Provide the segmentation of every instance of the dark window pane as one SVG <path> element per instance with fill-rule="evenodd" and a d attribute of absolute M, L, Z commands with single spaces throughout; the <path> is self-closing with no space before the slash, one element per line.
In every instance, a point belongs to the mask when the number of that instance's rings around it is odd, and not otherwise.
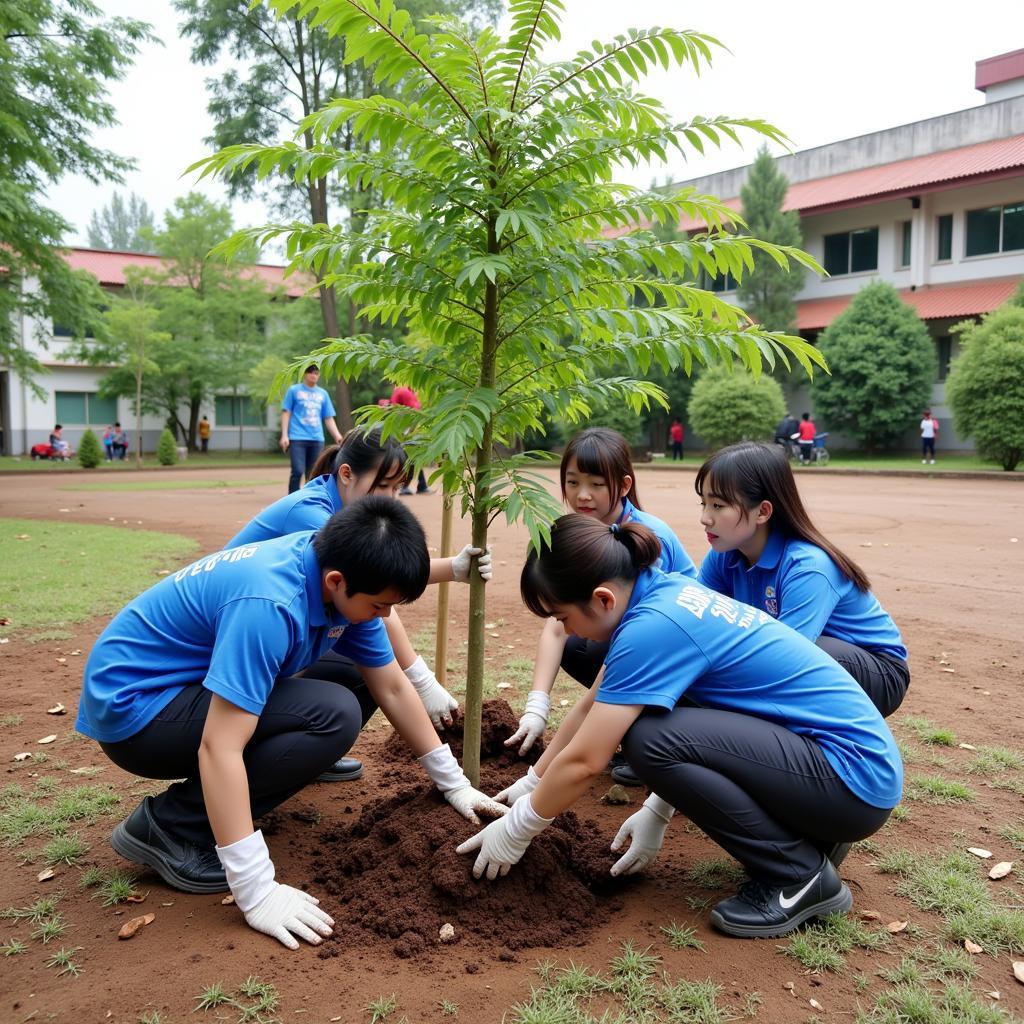
<path fill-rule="evenodd" d="M 69 424 L 83 425 L 87 423 L 86 412 L 86 392 L 63 392 L 57 391 L 55 395 L 56 421 L 64 425 Z"/>
<path fill-rule="evenodd" d="M 951 355 L 952 345 L 952 340 L 949 335 L 936 337 L 938 368 L 938 380 L 943 382 L 946 378 L 948 373 Z"/>
<path fill-rule="evenodd" d="M 53 337 L 65 337 L 69 338 L 73 336 L 73 329 L 68 325 L 62 324 L 54 321 L 52 331 Z"/>
<path fill-rule="evenodd" d="M 1002 208 L 997 206 L 979 210 L 968 211 L 966 215 L 966 237 L 965 256 L 971 256 L 999 252 L 999 233 Z"/>
<path fill-rule="evenodd" d="M 866 229 L 862 229 L 851 232 L 851 272 L 867 271 L 877 269 L 878 263 L 878 227 Z"/>
<path fill-rule="evenodd" d="M 264 425 L 264 418 L 263 413 L 259 406 L 255 403 L 251 397 L 246 396 L 238 400 L 242 403 L 242 413 L 244 425 L 251 426 L 260 426 Z"/>
<path fill-rule="evenodd" d="M 117 420 L 117 398 L 104 398 L 94 393 L 89 393 L 87 406 L 88 423 L 92 426 L 105 426 L 111 424 Z"/>
<path fill-rule="evenodd" d="M 841 275 L 849 273 L 849 233 L 829 235 L 824 236 L 824 269 L 831 275 Z"/>
<path fill-rule="evenodd" d="M 237 425 L 235 417 L 235 404 L 232 396 L 216 396 L 215 401 L 215 419 L 218 426 L 233 426 Z"/>
<path fill-rule="evenodd" d="M 1002 251 L 1024 250 L 1024 203 L 1020 203 L 1003 207 L 1003 230 Z"/>
<path fill-rule="evenodd" d="M 937 217 L 937 261 L 952 260 L 952 245 L 953 217 L 951 213 Z"/>
<path fill-rule="evenodd" d="M 909 267 L 911 264 L 912 222 L 906 221 L 902 223 L 901 250 L 901 256 L 900 267 Z"/>

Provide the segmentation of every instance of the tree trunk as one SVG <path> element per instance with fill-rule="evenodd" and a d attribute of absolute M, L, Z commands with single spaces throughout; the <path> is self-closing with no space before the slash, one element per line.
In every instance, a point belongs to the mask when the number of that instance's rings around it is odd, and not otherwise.
<path fill-rule="evenodd" d="M 143 437 L 141 405 L 142 379 L 143 375 L 144 355 L 144 345 L 138 356 L 138 361 L 136 371 L 135 418 L 137 441 L 135 455 L 135 464 L 137 469 L 142 469 L 142 441 Z"/>
<path fill-rule="evenodd" d="M 442 685 L 446 685 L 449 628 L 450 582 L 443 582 L 438 585 L 438 595 L 434 668 L 435 676 Z M 443 499 L 443 506 L 439 557 L 444 558 L 450 557 L 453 510 L 453 494 L 446 492 Z"/>

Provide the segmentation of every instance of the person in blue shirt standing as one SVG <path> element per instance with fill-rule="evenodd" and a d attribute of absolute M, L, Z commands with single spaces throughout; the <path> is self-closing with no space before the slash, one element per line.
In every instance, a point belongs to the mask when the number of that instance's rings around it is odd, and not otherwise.
<path fill-rule="evenodd" d="M 555 617 L 569 633 L 610 642 L 602 676 L 568 716 L 530 775 L 500 794 L 512 805 L 509 814 L 457 847 L 457 853 L 477 853 L 472 873 L 492 879 L 517 863 L 535 836 L 582 794 L 620 741 L 631 765 L 654 793 L 618 832 L 612 849 L 629 848 L 612 869 L 613 875 L 638 871 L 656 857 L 674 809 L 681 812 L 745 867 L 749 881 L 711 910 L 711 923 L 728 934 L 749 937 L 782 936 L 812 918 L 850 909 L 852 898 L 829 854 L 878 831 L 900 799 L 903 770 L 896 744 L 882 717 L 850 676 L 823 651 L 763 611 L 714 592 L 693 579 L 654 569 L 661 552 L 657 537 L 641 524 L 610 525 L 568 514 L 554 523 L 550 545 L 530 554 L 521 576 L 521 596 L 534 614 Z"/>
<path fill-rule="evenodd" d="M 315 363 L 305 369 L 302 382 L 289 387 L 282 404 L 280 443 L 281 449 L 289 454 L 291 466 L 288 488 L 289 494 L 298 489 L 303 475 L 308 482 L 312 477 L 312 469 L 323 446 L 325 425 L 336 443 L 341 443 L 341 435 L 335 421 L 335 410 L 328 392 L 318 385 L 320 370 Z"/>
<path fill-rule="evenodd" d="M 712 589 L 769 612 L 826 651 L 856 679 L 885 718 L 901 705 L 911 681 L 907 655 L 899 630 L 873 594 L 866 574 L 815 528 L 801 500 L 790 464 L 778 447 L 756 442 L 742 442 L 717 451 L 699 469 L 694 484 L 702 506 L 701 520 L 711 546 L 701 565 L 699 580 Z"/>
<path fill-rule="evenodd" d="M 210 554 L 157 584 L 124 607 L 101 634 L 87 659 L 76 729 L 99 742 L 106 755 L 123 770 L 148 778 L 179 779 L 160 795 L 145 798 L 114 831 L 111 844 L 125 859 L 152 868 L 170 886 L 193 894 L 230 890 L 249 925 L 294 949 L 300 938 L 315 944 L 331 933 L 333 922 L 312 895 L 277 882 L 267 845 L 252 823 L 309 783 L 355 740 L 362 722 L 359 705 L 352 692 L 302 672 L 333 645 L 341 645 L 357 664 L 376 703 L 403 738 L 452 807 L 469 819 L 505 811 L 470 785 L 447 745 L 442 745 L 415 691 L 395 662 L 382 623 L 394 605 L 417 599 L 426 585 L 430 562 L 423 530 L 410 512 L 394 499 L 371 497 L 345 508 L 316 533 L 306 532 Z"/>

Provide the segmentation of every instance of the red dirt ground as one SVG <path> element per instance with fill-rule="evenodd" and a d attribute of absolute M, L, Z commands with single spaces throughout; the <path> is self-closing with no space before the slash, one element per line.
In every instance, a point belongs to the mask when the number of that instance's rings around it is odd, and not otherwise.
<path fill-rule="evenodd" d="M 799 963 L 778 953 L 778 943 L 726 939 L 709 929 L 706 909 L 693 910 L 690 903 L 720 898 L 728 892 L 703 889 L 686 876 L 695 861 L 720 855 L 712 844 L 680 821 L 674 822 L 660 860 L 646 875 L 605 896 L 580 944 L 564 930 L 554 945 L 517 950 L 503 937 L 461 928 L 456 903 L 417 909 L 420 932 L 396 955 L 396 938 L 365 901 L 353 913 L 338 880 L 354 862 L 373 872 L 382 868 L 368 853 L 373 821 L 386 801 L 408 799 L 419 777 L 384 728 L 364 732 L 354 752 L 368 767 L 357 783 L 311 786 L 273 815 L 266 828 L 280 878 L 315 891 L 338 922 L 336 939 L 323 948 L 291 952 L 246 928 L 238 912 L 215 897 L 193 897 L 170 891 L 149 874 L 139 880 L 147 899 L 139 909 L 104 908 L 77 889 L 79 868 L 58 868 L 56 879 L 36 882 L 42 861 L 21 864 L 16 850 L 0 850 L 2 905 L 23 906 L 59 889 L 68 933 L 47 947 L 28 939 L 29 926 L 0 920 L 0 941 L 15 936 L 29 942 L 29 952 L 1 961 L 0 1020 L 131 1021 L 159 1009 L 166 1023 L 187 1020 L 202 989 L 218 980 L 235 989 L 251 973 L 274 983 L 281 994 L 280 1018 L 365 1024 L 367 1003 L 394 992 L 409 1024 L 439 1020 L 441 999 L 459 1005 L 457 1020 L 491 1024 L 530 992 L 537 961 L 550 957 L 603 968 L 627 938 L 659 955 L 672 977 L 712 978 L 724 986 L 723 1000 L 737 1008 L 749 991 L 762 993 L 756 1020 L 771 1024 L 808 1019 L 814 997 L 830 1019 L 847 1019 L 885 986 L 875 975 L 921 941 L 904 932 L 882 953 L 853 952 L 845 972 L 808 978 Z M 1024 486 L 1002 481 L 819 475 L 801 473 L 800 487 L 818 524 L 866 569 L 880 598 L 898 622 L 910 647 L 913 682 L 902 711 L 955 730 L 959 742 L 1024 749 L 1019 618 L 1023 608 Z M 0 715 L 22 714 L 21 725 L 0 729 L 0 752 L 8 783 L 32 784 L 31 775 L 66 774 L 11 758 L 50 732 L 59 736 L 45 751 L 72 767 L 101 766 L 105 771 L 89 782 L 113 783 L 122 794 L 125 814 L 149 785 L 113 768 L 94 744 L 72 738 L 83 658 L 104 622 L 85 623 L 66 641 L 28 645 L 14 636 L 4 648 Z M 255 512 L 281 494 L 284 486 L 229 486 L 267 473 L 247 469 L 204 471 L 230 483 L 224 489 L 145 492 L 70 492 L 59 489 L 83 478 L 3 477 L 0 514 L 107 524 L 110 516 L 195 537 L 206 551 L 214 550 Z M 910 765 L 906 775 L 937 774 L 967 782 L 979 795 L 971 804 L 936 807 L 910 802 L 911 818 L 875 836 L 882 850 L 932 851 L 984 845 L 1001 861 L 1022 857 L 996 830 L 1023 818 L 1019 794 L 989 787 L 982 777 L 961 774 L 974 754 L 956 747 L 943 752 L 950 766 Z M 517 599 L 518 570 L 525 547 L 525 532 L 498 524 L 493 531 L 497 574 L 489 592 L 488 619 L 504 620 L 490 662 L 498 674 L 513 642 L 517 658 L 531 654 L 540 626 Z M 705 549 L 690 472 L 639 471 L 643 505 L 672 524 L 697 561 Z M 855 849 L 841 871 L 854 891 L 855 909 L 909 922 L 934 934 L 942 922 L 895 895 L 896 879 L 873 870 L 871 854 Z M 466 831 L 460 819 L 432 795 L 412 795 L 410 811 L 423 825 L 405 855 L 422 856 L 441 832 L 456 840 Z M 1024 987 L 1012 979 L 1010 957 L 981 955 L 975 993 L 999 990 L 1001 1008 L 1024 1017 Z M 603 776 L 574 808 L 607 842 L 631 810 L 599 803 L 610 782 Z M 528 886 L 519 888 L 513 912 L 521 928 L 535 913 L 538 931 L 562 912 Z M 92 848 L 85 864 L 107 869 L 123 865 L 106 843 L 113 817 L 83 831 Z M 80 978 L 59 977 L 42 962 L 59 944 L 79 949 Z M 694 927 L 707 950 L 672 950 L 660 930 L 671 921 Z M 439 536 L 440 502 L 437 496 L 408 498 L 435 543 Z M 436 597 L 430 593 L 402 613 L 411 633 L 433 623 Z M 424 939 L 432 911 L 455 925 L 457 941 L 450 946 Z M 117 929 L 135 912 L 155 912 L 156 920 L 128 943 L 116 941 Z M 457 645 L 466 625 L 466 588 L 453 588 L 453 643 Z M 1020 906 L 1022 890 L 1016 872 L 998 885 L 1004 900 Z M 518 683 L 503 694 L 519 710 L 529 684 Z M 867 994 L 857 995 L 852 979 L 861 972 L 873 980 Z M 44 710 L 59 699 L 69 715 L 55 720 Z M 194 471 L 171 471 L 161 479 L 196 480 Z M 98 472 L 89 481 L 125 480 L 125 475 Z M 469 528 L 460 523 L 455 538 L 462 544 Z M 20 852 L 43 845 L 30 839 Z"/>

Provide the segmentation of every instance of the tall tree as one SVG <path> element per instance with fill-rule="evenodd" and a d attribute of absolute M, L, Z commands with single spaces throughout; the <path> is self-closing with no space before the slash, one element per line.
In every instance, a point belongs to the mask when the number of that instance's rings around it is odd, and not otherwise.
<path fill-rule="evenodd" d="M 780 245 L 798 247 L 804 244 L 798 211 L 783 212 L 783 207 L 789 184 L 766 147 L 762 145 L 741 190 L 742 214 L 748 231 L 756 237 Z M 803 285 L 805 268 L 795 264 L 784 267 L 766 255 L 754 253 L 754 268 L 738 283 L 737 298 L 748 314 L 768 330 L 796 332 L 796 297 Z"/>
<path fill-rule="evenodd" d="M 139 253 L 155 253 L 153 240 L 154 222 L 153 213 L 145 200 L 134 193 L 130 194 L 126 203 L 120 192 L 115 192 L 109 204 L 93 212 L 87 231 L 89 247 L 103 250 Z"/>
<path fill-rule="evenodd" d="M 39 363 L 19 343 L 19 316 L 56 320 L 72 329 L 74 335 L 85 336 L 102 300 L 94 279 L 71 272 L 59 249 L 70 225 L 43 202 L 46 190 L 65 173 L 81 173 L 94 182 L 120 179 L 133 163 L 93 144 L 95 130 L 116 123 L 114 109 L 106 100 L 106 83 L 123 77 L 141 43 L 152 38 L 145 22 L 122 18 L 99 20 L 99 8 L 89 0 L 6 0 L 0 6 L 0 302 L 0 358 L 30 382 L 40 371 Z M 33 277 L 39 284 L 39 291 L 25 286 Z"/>

